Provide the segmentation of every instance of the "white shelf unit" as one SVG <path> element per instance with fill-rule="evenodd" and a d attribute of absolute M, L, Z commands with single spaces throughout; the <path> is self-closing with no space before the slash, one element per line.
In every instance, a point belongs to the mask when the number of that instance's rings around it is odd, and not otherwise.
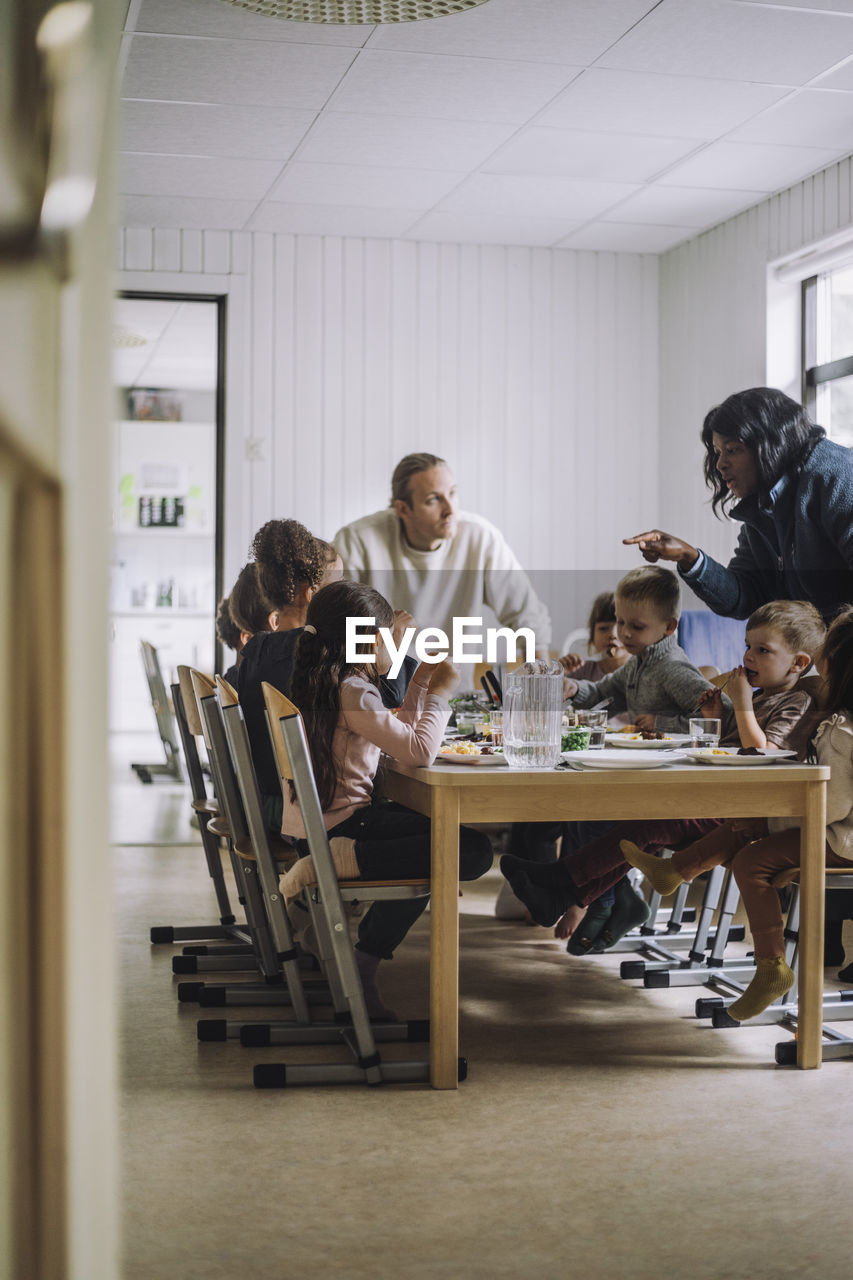
<path fill-rule="evenodd" d="M 213 422 L 171 422 L 123 419 L 116 423 L 113 491 L 115 495 L 111 605 L 110 729 L 117 731 L 145 731 L 156 727 L 140 653 L 140 641 L 147 640 L 156 647 L 166 686 L 175 680 L 177 666 L 184 663 L 212 672 L 214 660 L 215 504 L 216 429 Z M 160 495 L 183 499 L 184 526 L 139 526 L 139 497 Z M 157 599 L 171 595 L 173 604 L 157 605 Z"/>

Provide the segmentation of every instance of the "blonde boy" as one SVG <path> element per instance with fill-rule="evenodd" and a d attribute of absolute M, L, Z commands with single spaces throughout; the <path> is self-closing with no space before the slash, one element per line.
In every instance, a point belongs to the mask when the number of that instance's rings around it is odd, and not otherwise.
<path fill-rule="evenodd" d="M 618 639 L 631 656 L 621 668 L 596 682 L 568 679 L 564 680 L 564 696 L 580 709 L 607 698 L 611 699 L 610 715 L 626 711 L 638 728 L 650 731 L 676 732 L 688 729 L 689 718 L 696 714 L 702 696 L 712 691 L 709 683 L 690 661 L 678 644 L 675 635 L 681 608 L 680 585 L 673 571 L 659 567 L 633 569 L 618 582 L 615 592 L 616 620 Z M 721 695 L 721 703 L 726 713 L 732 709 L 726 695 Z"/>

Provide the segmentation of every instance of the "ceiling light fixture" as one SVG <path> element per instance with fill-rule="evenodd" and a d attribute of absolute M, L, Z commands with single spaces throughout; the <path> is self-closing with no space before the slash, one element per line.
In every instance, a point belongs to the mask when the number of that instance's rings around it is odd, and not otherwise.
<path fill-rule="evenodd" d="M 262 15 L 292 21 L 356 25 L 410 22 L 448 16 L 475 8 L 489 0 L 223 0 L 232 6 Z"/>

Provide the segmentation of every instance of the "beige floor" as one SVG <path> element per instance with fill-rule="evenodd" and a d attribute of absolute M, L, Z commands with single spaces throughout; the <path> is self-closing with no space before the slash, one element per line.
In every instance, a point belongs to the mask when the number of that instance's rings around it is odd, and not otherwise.
<path fill-rule="evenodd" d="M 197 1006 L 177 1004 L 170 948 L 149 946 L 149 925 L 213 919 L 212 895 L 181 791 L 167 784 L 140 785 L 126 768 L 124 742 L 116 752 L 115 856 L 121 966 L 125 1276 L 130 1280 L 253 1280 L 342 1277 L 346 1280 L 526 1279 L 643 1280 L 647 1277 L 847 1280 L 853 1248 L 849 1195 L 853 1140 L 849 1060 L 807 1074 L 773 1066 L 773 1045 L 787 1034 L 768 1027 L 717 1032 L 692 1017 L 696 988 L 651 992 L 618 978 L 619 956 L 574 960 L 543 930 L 493 919 L 498 872 L 465 889 L 462 902 L 461 1047 L 469 1060 L 469 1078 L 457 1093 L 435 1093 L 425 1086 L 307 1088 L 257 1093 L 251 1083 L 254 1062 L 346 1057 L 338 1048 L 246 1050 L 234 1043 L 201 1045 L 196 1038 Z M 400 949 L 383 986 L 388 1001 L 411 1017 L 427 1015 L 428 916 Z"/>

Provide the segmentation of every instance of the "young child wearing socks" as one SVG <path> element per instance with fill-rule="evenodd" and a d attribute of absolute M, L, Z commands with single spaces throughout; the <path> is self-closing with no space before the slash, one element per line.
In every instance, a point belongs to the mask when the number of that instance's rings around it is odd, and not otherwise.
<path fill-rule="evenodd" d="M 651 820 L 618 823 L 563 862 L 541 869 L 508 856 L 501 860 L 501 870 L 539 924 L 549 925 L 570 908 L 590 904 L 624 876 L 630 864 L 641 868 L 658 891 L 673 892 L 678 884 L 729 858 L 750 839 L 751 824 L 734 825 L 715 819 Z M 709 689 L 699 699 L 706 714 L 724 719 L 723 744 L 759 748 L 771 745 L 804 752 L 813 723 L 811 693 L 797 684 L 820 649 L 824 636 L 822 619 L 811 604 L 779 600 L 757 610 L 747 621 L 744 665 L 718 678 L 733 695 L 729 705 L 721 689 Z M 662 861 L 649 851 L 682 844 L 690 838 L 702 837 L 672 860 Z"/>
<path fill-rule="evenodd" d="M 786 962 L 782 910 L 777 890 L 795 878 L 800 866 L 800 828 L 787 826 L 788 819 L 760 819 L 748 823 L 728 822 L 719 827 L 713 860 L 703 841 L 676 855 L 678 884 L 698 873 L 694 868 L 730 862 L 747 915 L 756 958 L 756 972 L 745 992 L 726 1009 L 736 1023 L 756 1016 L 790 989 L 796 977 Z M 821 680 L 819 703 L 821 719 L 813 739 L 815 762 L 831 768 L 827 791 L 826 865 L 853 869 L 853 607 L 848 606 L 832 623 L 816 661 Z M 625 841 L 622 847 L 629 861 L 645 870 L 650 857 Z M 654 873 L 667 865 L 650 858 L 649 866 Z M 663 892 L 673 891 L 669 880 Z M 665 882 L 658 873 L 658 885 Z"/>

